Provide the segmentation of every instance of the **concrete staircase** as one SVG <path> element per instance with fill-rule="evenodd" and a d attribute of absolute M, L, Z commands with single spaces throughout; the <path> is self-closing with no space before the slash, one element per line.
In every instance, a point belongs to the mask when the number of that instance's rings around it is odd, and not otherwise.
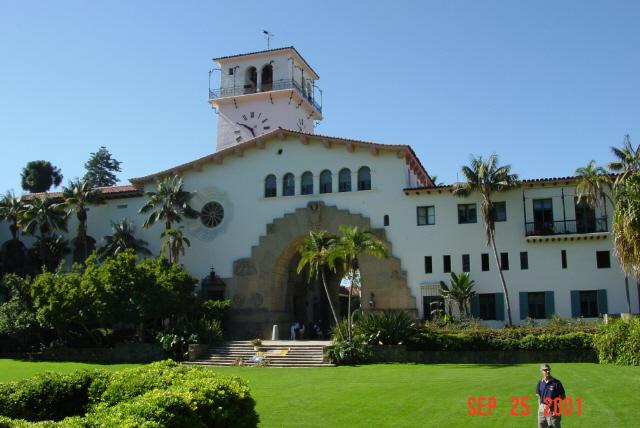
<path fill-rule="evenodd" d="M 209 366 L 234 366 L 232 365 L 279 367 L 329 367 L 334 366 L 324 360 L 324 351 L 326 347 L 331 345 L 331 341 L 264 341 L 256 350 L 250 341 L 233 341 L 208 348 L 206 354 L 186 364 Z M 262 360 L 255 360 L 256 353 L 262 353 Z M 277 355 L 278 351 L 287 350 L 286 355 Z"/>

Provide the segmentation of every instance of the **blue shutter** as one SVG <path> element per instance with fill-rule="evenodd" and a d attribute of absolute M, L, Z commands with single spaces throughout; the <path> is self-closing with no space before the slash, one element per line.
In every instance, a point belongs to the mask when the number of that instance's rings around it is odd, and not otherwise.
<path fill-rule="evenodd" d="M 554 292 L 552 291 L 549 291 L 545 292 L 545 317 L 547 318 L 551 318 L 551 315 L 555 313 L 554 296 Z"/>
<path fill-rule="evenodd" d="M 471 316 L 475 318 L 479 318 L 480 314 L 479 301 L 479 296 L 480 295 L 476 294 L 470 298 L 470 310 Z"/>
<path fill-rule="evenodd" d="M 569 293 L 571 293 L 571 310 L 572 316 L 573 318 L 577 318 L 581 316 L 580 299 L 580 291 L 578 290 L 573 290 Z"/>
<path fill-rule="evenodd" d="M 601 290 L 597 290 L 597 302 L 598 310 L 599 314 L 604 314 L 608 313 L 607 296 L 607 292 L 603 289 L 599 289 Z"/>
<path fill-rule="evenodd" d="M 505 317 L 505 302 L 504 293 L 495 293 L 495 300 L 496 316 L 496 320 L 500 321 L 504 321 Z"/>
<path fill-rule="evenodd" d="M 520 313 L 520 319 L 523 320 L 528 317 L 528 293 L 526 292 L 521 292 L 519 293 Z"/>

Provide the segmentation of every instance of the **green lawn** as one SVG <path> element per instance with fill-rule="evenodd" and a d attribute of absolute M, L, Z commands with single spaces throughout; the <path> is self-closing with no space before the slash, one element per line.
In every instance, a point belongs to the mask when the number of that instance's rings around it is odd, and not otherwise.
<path fill-rule="evenodd" d="M 70 362 L 33 362 L 5 359 L 0 359 L 0 382 L 4 382 L 26 378 L 45 371 L 54 371 L 62 373 L 66 373 L 81 369 L 102 368 L 116 371 L 128 367 L 136 366 L 136 364 L 118 364 L 108 365 L 90 364 Z"/>
<path fill-rule="evenodd" d="M 240 376 L 249 381 L 261 420 L 264 427 L 464 427 L 536 427 L 535 410 L 527 417 L 510 416 L 511 398 L 529 396 L 531 403 L 535 401 L 534 387 L 539 375 L 537 365 L 411 365 L 390 364 L 356 367 L 346 367 L 311 369 L 229 368 L 215 368 L 215 372 Z M 563 418 L 563 427 L 636 427 L 639 413 L 637 406 L 640 389 L 640 367 L 620 367 L 583 363 L 553 364 L 553 373 L 562 381 L 569 396 L 583 399 L 583 415 Z M 26 363 L 0 359 L 0 380 L 17 379 L 45 369 L 70 370 L 88 365 L 63 363 Z M 472 396 L 495 397 L 498 404 L 492 415 L 486 417 L 468 416 L 467 399 Z M 116 369 L 123 366 L 107 366 Z"/>

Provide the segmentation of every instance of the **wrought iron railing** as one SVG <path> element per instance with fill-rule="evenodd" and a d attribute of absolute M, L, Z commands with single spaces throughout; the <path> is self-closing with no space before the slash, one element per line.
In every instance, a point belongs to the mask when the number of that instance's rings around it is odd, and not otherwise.
<path fill-rule="evenodd" d="M 607 217 L 603 217 L 590 221 L 565 220 L 546 222 L 525 222 L 525 232 L 526 236 L 542 236 L 551 235 L 574 234 L 605 232 L 608 232 Z"/>
<path fill-rule="evenodd" d="M 311 103 L 318 112 L 322 112 L 322 105 L 316 101 L 313 90 L 308 90 L 294 79 L 282 79 L 269 83 L 261 83 L 261 92 L 265 92 L 288 89 L 295 89 L 306 99 Z M 220 98 L 251 94 L 257 92 L 257 87 L 252 84 L 244 85 L 214 89 L 209 91 L 209 100 Z"/>

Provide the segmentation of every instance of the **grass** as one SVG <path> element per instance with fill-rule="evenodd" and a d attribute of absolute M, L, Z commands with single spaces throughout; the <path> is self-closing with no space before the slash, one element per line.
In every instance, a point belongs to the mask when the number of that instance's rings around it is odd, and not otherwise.
<path fill-rule="evenodd" d="M 263 427 L 427 427 L 436 426 L 459 427 L 536 427 L 535 407 L 527 417 L 510 416 L 511 398 L 529 396 L 531 404 L 535 403 L 535 385 L 539 376 L 538 365 L 423 365 L 380 364 L 368 366 L 309 369 L 230 368 L 212 368 L 221 374 L 241 376 L 249 382 Z M 640 367 L 621 367 L 583 363 L 552 364 L 554 374 L 563 382 L 568 396 L 583 399 L 583 415 L 563 418 L 563 427 L 595 427 L 600 426 L 637 427 L 637 393 L 640 389 Z M 68 371 L 92 365 L 69 363 L 36 363 L 0 360 L 0 381 L 19 379 L 47 369 Z M 468 416 L 467 399 L 472 396 L 496 397 L 498 407 L 488 417 Z M 115 370 L 124 366 L 105 366 Z"/>
<path fill-rule="evenodd" d="M 124 368 L 137 366 L 137 364 L 116 364 L 108 365 L 90 364 L 70 362 L 34 362 L 18 360 L 4 359 L 0 359 L 0 382 L 5 382 L 27 378 L 39 373 L 46 371 L 53 371 L 63 373 L 68 373 L 73 371 L 82 369 L 101 368 L 116 371 Z"/>

